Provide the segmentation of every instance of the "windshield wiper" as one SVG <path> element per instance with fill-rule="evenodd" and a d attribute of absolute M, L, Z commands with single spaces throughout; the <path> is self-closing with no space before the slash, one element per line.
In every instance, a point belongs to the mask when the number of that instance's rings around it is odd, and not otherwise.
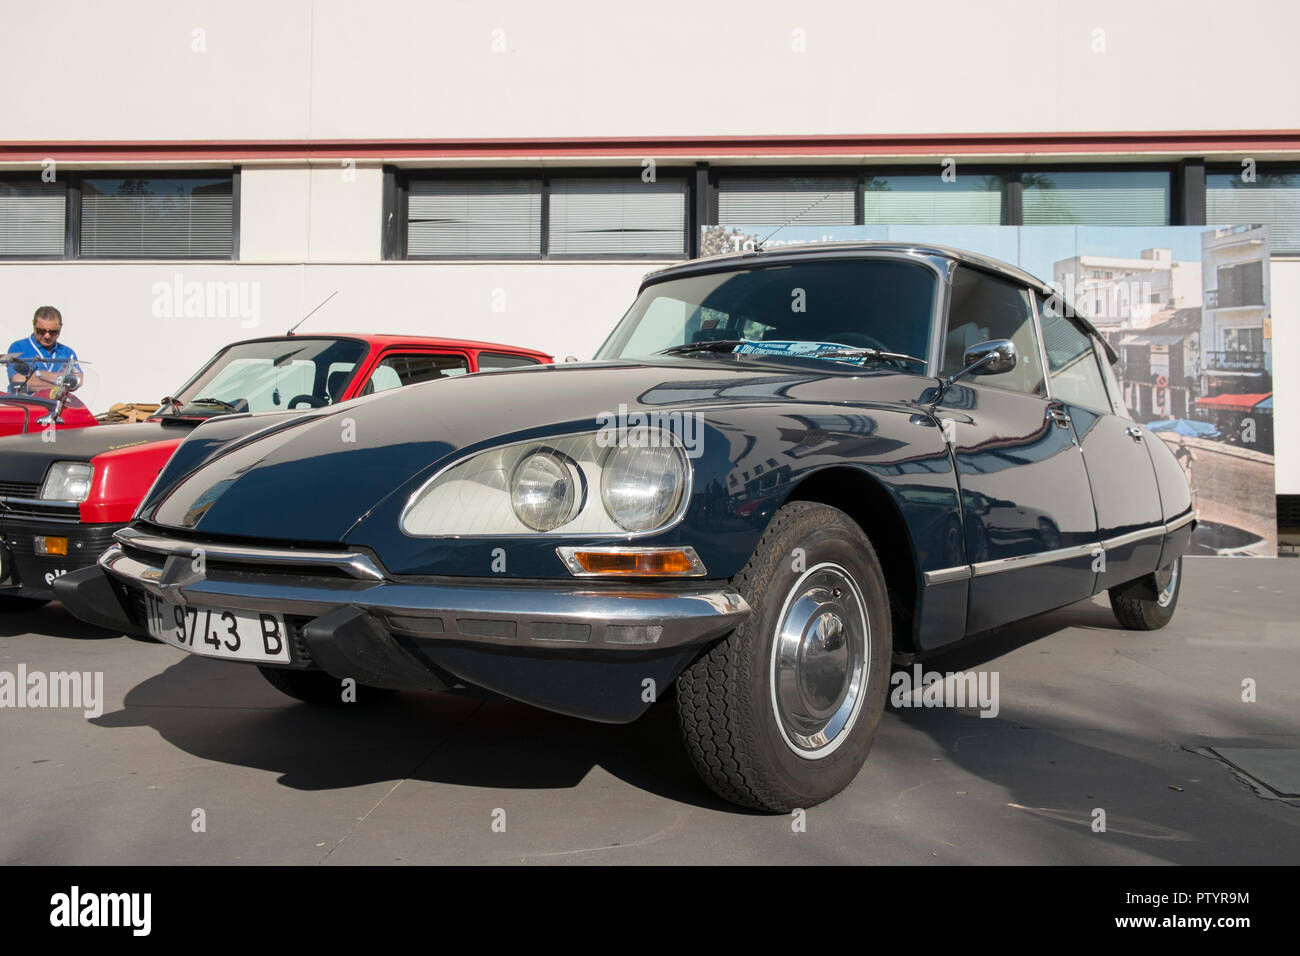
<path fill-rule="evenodd" d="M 656 354 L 664 355 L 683 354 L 700 351 L 728 351 L 742 345 L 752 344 L 749 340 L 739 339 L 719 339 L 702 341 L 675 346 L 662 350 Z"/>
<path fill-rule="evenodd" d="M 864 358 L 871 359 L 904 361 L 923 366 L 927 364 L 928 360 L 902 353 L 889 352 L 872 348 L 846 348 L 841 349 L 822 351 L 814 354 L 811 357 L 845 359 Z"/>
<path fill-rule="evenodd" d="M 206 397 L 204 398 L 196 398 L 187 403 L 194 405 L 216 405 L 233 412 L 239 411 L 236 405 L 221 399 L 213 397 Z"/>

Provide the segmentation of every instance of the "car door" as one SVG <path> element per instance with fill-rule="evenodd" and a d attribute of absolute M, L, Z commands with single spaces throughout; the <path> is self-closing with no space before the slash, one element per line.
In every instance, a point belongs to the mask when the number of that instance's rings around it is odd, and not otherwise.
<path fill-rule="evenodd" d="M 1049 374 L 1049 385 L 1053 398 L 1064 404 L 1082 450 L 1097 518 L 1098 534 L 1104 552 L 1094 564 L 1099 571 L 1094 587 L 1098 591 L 1136 578 L 1157 568 L 1164 534 L 1161 503 L 1155 471 L 1144 443 L 1151 434 L 1127 417 L 1115 413 L 1124 407 L 1108 394 L 1097 354 L 1105 355 L 1090 334 L 1066 317 L 1059 297 L 1037 296 Z"/>
<path fill-rule="evenodd" d="M 1094 509 L 1083 457 L 1063 407 L 1049 399 L 1031 292 L 1025 286 L 965 264 L 958 265 L 951 280 L 941 368 L 944 377 L 960 372 L 965 349 L 985 340 L 1010 339 L 1018 351 L 1015 367 L 999 374 L 967 375 L 946 389 L 935 410 L 950 444 L 962 497 L 962 514 L 970 577 L 967 633 L 972 633 L 1082 599 L 1093 593 L 1092 553 L 1097 541 Z"/>

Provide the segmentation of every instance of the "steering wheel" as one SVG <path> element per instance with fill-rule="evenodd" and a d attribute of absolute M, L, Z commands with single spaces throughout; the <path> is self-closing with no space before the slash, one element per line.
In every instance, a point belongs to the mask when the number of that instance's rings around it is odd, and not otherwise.
<path fill-rule="evenodd" d="M 286 405 L 286 409 L 292 409 L 296 408 L 299 402 L 306 402 L 310 408 L 315 408 L 324 407 L 327 403 L 326 399 L 313 395 L 304 393 L 291 398 Z"/>

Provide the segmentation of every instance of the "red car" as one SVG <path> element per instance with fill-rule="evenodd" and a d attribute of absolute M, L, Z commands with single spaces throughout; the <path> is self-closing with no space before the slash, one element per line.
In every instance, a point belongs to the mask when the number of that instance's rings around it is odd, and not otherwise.
<path fill-rule="evenodd" d="M 84 427 L 97 424 L 96 418 L 66 387 L 35 390 L 29 393 L 0 393 L 0 436 L 22 434 L 44 430 L 51 425 L 59 429 Z M 0 356 L 0 388 L 4 385 L 11 366 L 16 366 L 20 374 L 25 372 L 27 363 L 22 357 L 6 354 Z M 68 371 L 66 365 L 61 371 Z"/>
<path fill-rule="evenodd" d="M 218 353 L 145 423 L 60 430 L 52 434 L 18 434 L 0 438 L 0 612 L 30 610 L 53 599 L 52 581 L 69 571 L 90 566 L 111 542 L 113 533 L 125 525 L 173 451 L 195 426 L 217 416 L 323 407 L 392 388 L 483 371 L 554 362 L 552 357 L 540 351 L 473 341 L 388 335 L 315 334 L 257 339 L 231 344 Z M 24 431 L 43 432 L 43 426 L 30 426 L 39 415 L 32 411 L 24 421 Z M 71 409 L 64 408 L 65 426 Z"/>

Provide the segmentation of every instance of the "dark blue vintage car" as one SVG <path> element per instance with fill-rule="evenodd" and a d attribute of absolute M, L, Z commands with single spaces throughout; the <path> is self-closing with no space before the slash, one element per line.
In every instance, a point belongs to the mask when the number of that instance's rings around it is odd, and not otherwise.
<path fill-rule="evenodd" d="M 229 415 L 198 427 L 172 457 L 130 525 L 94 567 L 58 581 L 57 595 L 87 622 L 147 633 L 194 653 L 251 663 L 290 697 L 321 703 L 352 701 L 397 688 L 489 692 L 596 721 L 631 722 L 672 687 L 685 743 L 703 780 L 728 801 L 773 811 L 813 805 L 845 788 L 863 765 L 884 710 L 893 654 L 922 656 L 988 630 L 1107 590 L 1118 621 L 1130 629 L 1160 628 L 1172 618 L 1195 515 L 1183 473 L 1163 443 L 1126 416 L 1111 370 L 1111 348 L 1034 277 L 1001 263 L 951 249 L 871 243 L 797 248 L 689 262 L 651 275 L 592 363 L 518 369 L 437 381 L 301 415 Z"/>

